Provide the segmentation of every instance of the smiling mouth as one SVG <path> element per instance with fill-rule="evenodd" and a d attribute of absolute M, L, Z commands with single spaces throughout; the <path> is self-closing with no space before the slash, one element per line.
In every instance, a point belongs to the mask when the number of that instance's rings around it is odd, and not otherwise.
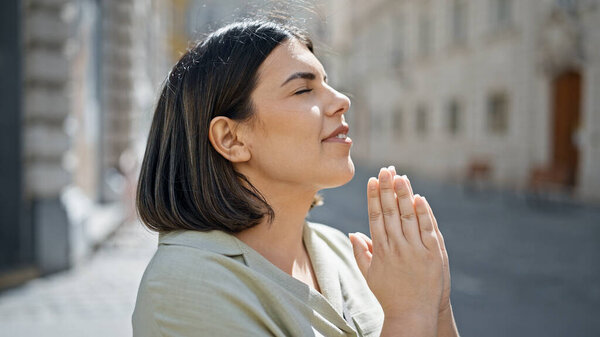
<path fill-rule="evenodd" d="M 339 126 L 329 134 L 330 135 L 321 141 L 329 141 L 333 140 L 340 141 L 344 141 L 347 139 L 349 139 L 347 135 L 349 131 L 349 127 L 347 124 L 343 123 Z"/>
<path fill-rule="evenodd" d="M 339 133 L 334 136 L 329 137 L 323 140 L 322 142 L 331 143 L 339 143 L 348 144 L 348 145 L 352 144 L 352 140 L 346 134 L 342 133 Z"/>

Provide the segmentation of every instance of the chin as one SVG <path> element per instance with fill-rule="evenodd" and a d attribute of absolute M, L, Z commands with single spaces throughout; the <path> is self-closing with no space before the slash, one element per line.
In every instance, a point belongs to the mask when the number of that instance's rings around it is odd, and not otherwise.
<path fill-rule="evenodd" d="M 325 189 L 338 187 L 343 185 L 351 181 L 355 173 L 355 169 L 354 165 L 350 156 L 348 156 L 346 162 L 340 164 L 335 168 L 330 170 L 329 172 L 335 172 L 335 174 L 329 177 L 328 182 L 321 188 Z"/>

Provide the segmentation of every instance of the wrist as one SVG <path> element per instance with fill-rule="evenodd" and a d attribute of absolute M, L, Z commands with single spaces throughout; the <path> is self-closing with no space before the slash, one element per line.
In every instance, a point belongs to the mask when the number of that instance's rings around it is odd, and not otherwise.
<path fill-rule="evenodd" d="M 449 304 L 448 306 L 439 312 L 438 320 L 437 335 L 439 337 L 458 337 L 459 335 L 455 320 L 454 319 L 452 306 Z"/>
<path fill-rule="evenodd" d="M 438 315 L 439 319 L 451 319 L 453 316 L 453 312 L 451 303 L 449 302 L 448 304 L 439 310 Z"/>
<path fill-rule="evenodd" d="M 414 312 L 409 313 L 389 315 L 391 314 L 385 314 L 383 327 L 381 336 L 436 336 L 438 325 L 438 320 L 437 315 L 428 313 Z"/>
<path fill-rule="evenodd" d="M 392 321 L 397 322 L 395 321 L 409 320 L 417 322 L 421 321 L 426 322 L 437 321 L 440 314 L 437 310 L 437 308 L 431 307 L 425 307 L 421 306 L 417 307 L 398 309 L 399 308 L 391 309 L 384 309 L 384 316 L 385 320 Z"/>

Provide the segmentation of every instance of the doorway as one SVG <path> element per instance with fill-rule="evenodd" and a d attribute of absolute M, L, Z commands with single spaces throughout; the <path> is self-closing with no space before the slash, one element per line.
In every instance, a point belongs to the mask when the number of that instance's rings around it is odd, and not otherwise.
<path fill-rule="evenodd" d="M 552 160 L 552 170 L 564 179 L 563 183 L 569 186 L 575 186 L 577 182 L 577 173 L 579 160 L 580 132 L 580 120 L 581 90 L 582 82 L 580 73 L 576 71 L 568 71 L 560 74 L 553 80 L 553 94 L 552 98 L 553 120 L 552 139 L 553 143 Z"/>

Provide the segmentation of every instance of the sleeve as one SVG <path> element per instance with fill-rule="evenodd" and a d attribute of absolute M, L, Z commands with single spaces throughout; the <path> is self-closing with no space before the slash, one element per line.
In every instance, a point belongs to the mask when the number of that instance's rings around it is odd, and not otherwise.
<path fill-rule="evenodd" d="M 154 262 L 154 266 L 146 271 L 139 289 L 136 305 L 132 319 L 133 336 L 163 336 L 167 337 L 202 336 L 279 336 L 278 328 L 269 317 L 260 303 L 233 274 L 222 268 L 209 265 L 202 268 L 193 268 L 171 260 L 170 266 Z M 203 277 L 205 273 L 210 273 L 210 277 Z"/>

